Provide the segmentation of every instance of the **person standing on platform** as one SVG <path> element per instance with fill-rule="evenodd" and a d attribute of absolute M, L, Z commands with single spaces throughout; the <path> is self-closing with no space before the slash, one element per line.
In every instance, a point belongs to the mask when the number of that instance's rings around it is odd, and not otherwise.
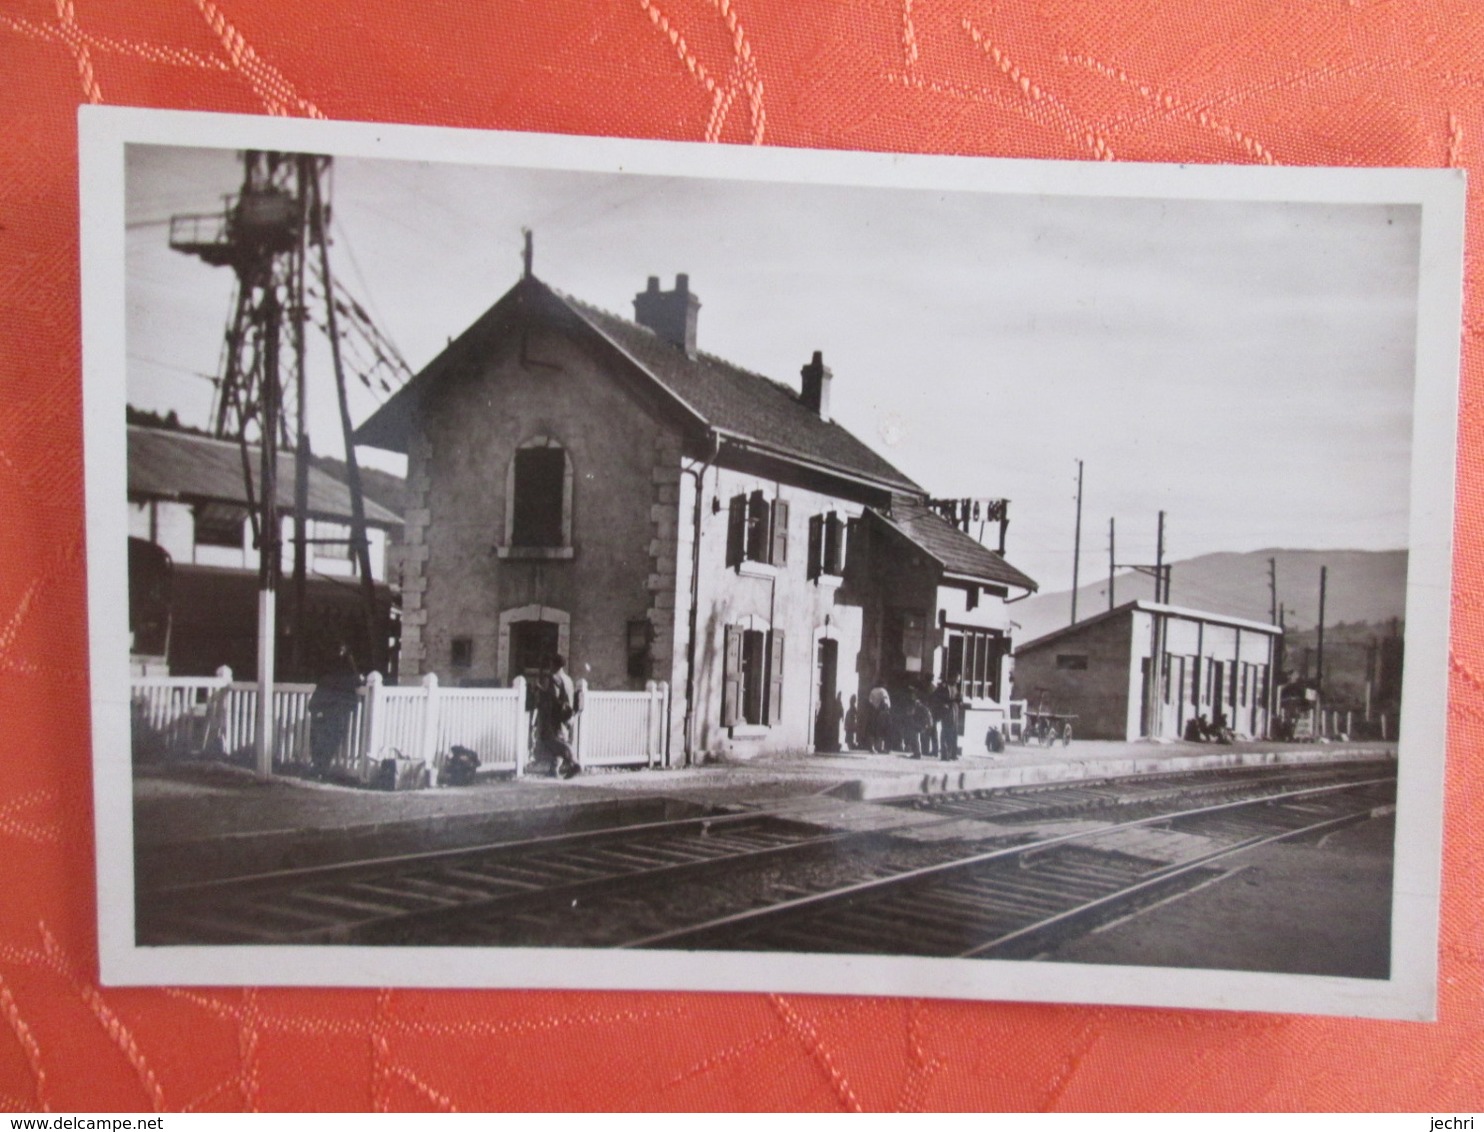
<path fill-rule="evenodd" d="M 910 705 L 911 711 L 911 727 L 915 737 L 915 749 L 922 755 L 932 757 L 938 756 L 938 749 L 935 723 L 930 705 L 914 687 L 911 691 Z"/>
<path fill-rule="evenodd" d="M 349 722 L 356 709 L 361 678 L 348 645 L 340 642 L 336 658 L 317 683 L 307 706 L 310 723 L 311 776 L 318 779 L 327 778 L 336 755 L 345 741 Z"/>
<path fill-rule="evenodd" d="M 559 654 L 553 654 L 549 671 L 543 675 L 536 699 L 536 719 L 537 735 L 543 757 L 552 759 L 553 774 L 564 778 L 571 778 L 580 772 L 571 743 L 572 736 L 571 721 L 578 709 L 575 688 L 571 679 L 565 670 L 565 658 Z"/>
<path fill-rule="evenodd" d="M 869 749 L 877 753 L 884 753 L 890 749 L 892 704 L 889 693 L 879 678 L 868 693 L 867 702 L 870 710 L 869 725 L 867 731 Z"/>
<path fill-rule="evenodd" d="M 939 730 L 939 757 L 943 760 L 953 760 L 959 757 L 957 716 L 960 699 L 957 675 L 953 674 L 939 680 L 932 693 L 931 702 L 932 711 Z"/>

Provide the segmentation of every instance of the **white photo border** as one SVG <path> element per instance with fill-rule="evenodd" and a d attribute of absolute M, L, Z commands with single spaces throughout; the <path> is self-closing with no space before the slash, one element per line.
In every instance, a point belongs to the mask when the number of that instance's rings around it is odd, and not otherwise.
<path fill-rule="evenodd" d="M 101 981 L 107 985 L 210 985 L 677 990 L 879 995 L 1250 1010 L 1430 1020 L 1435 1017 L 1441 860 L 1465 186 L 1463 170 L 1333 169 L 1085 163 L 761 148 L 86 106 L 79 113 L 84 438 L 93 756 Z M 125 386 L 125 146 L 133 143 L 237 150 L 245 148 L 434 162 L 768 181 L 1119 198 L 1411 204 L 1422 206 L 1406 625 L 1389 979 L 1377 980 L 1213 970 L 875 956 L 555 949 L 227 946 L 136 947 L 127 624 Z"/>

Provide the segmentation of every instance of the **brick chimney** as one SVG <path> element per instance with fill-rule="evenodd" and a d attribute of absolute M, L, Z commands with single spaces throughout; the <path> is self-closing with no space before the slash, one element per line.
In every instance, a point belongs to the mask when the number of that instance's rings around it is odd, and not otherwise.
<path fill-rule="evenodd" d="M 822 363 L 822 351 L 814 351 L 811 362 L 801 368 L 802 383 L 801 400 L 806 407 L 817 413 L 822 420 L 827 422 L 831 420 L 830 409 L 830 388 L 832 380 L 832 371 Z"/>
<path fill-rule="evenodd" d="M 653 331 L 664 340 L 684 350 L 688 358 L 696 355 L 697 320 L 700 302 L 697 296 L 690 292 L 688 274 L 677 274 L 675 288 L 670 291 L 660 291 L 658 277 L 649 276 L 646 290 L 637 294 L 634 300 L 635 321 Z"/>

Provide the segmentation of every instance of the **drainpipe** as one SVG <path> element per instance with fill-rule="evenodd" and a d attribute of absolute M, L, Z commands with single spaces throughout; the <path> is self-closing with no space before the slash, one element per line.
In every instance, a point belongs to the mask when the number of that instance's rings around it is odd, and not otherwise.
<path fill-rule="evenodd" d="M 715 429 L 709 429 L 707 435 L 707 455 L 700 468 L 690 468 L 687 473 L 695 477 L 695 495 L 693 511 L 692 573 L 690 586 L 684 728 L 684 757 L 686 766 L 694 765 L 695 759 L 693 732 L 695 704 L 696 664 L 698 640 L 699 590 L 704 497 L 703 492 L 704 478 L 719 455 L 721 440 Z"/>

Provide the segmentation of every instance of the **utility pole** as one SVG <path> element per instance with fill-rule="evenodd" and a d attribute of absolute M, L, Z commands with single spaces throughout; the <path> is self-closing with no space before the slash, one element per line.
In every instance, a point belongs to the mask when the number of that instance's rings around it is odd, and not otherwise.
<path fill-rule="evenodd" d="M 1372 696 L 1379 677 L 1379 644 L 1376 637 L 1372 636 L 1367 647 L 1365 691 L 1365 722 L 1370 723 L 1372 716 Z"/>
<path fill-rule="evenodd" d="M 358 567 L 362 597 L 362 617 L 365 646 L 364 658 L 360 663 L 368 670 L 385 665 L 385 642 L 378 633 L 375 589 L 370 558 L 362 484 L 355 447 L 341 349 L 341 340 L 327 247 L 329 218 L 318 175 L 310 178 L 309 237 L 317 247 L 322 285 L 326 298 L 326 326 L 336 384 L 339 413 L 344 441 L 347 477 L 351 507 L 351 532 L 350 549 Z"/>
<path fill-rule="evenodd" d="M 1115 538 L 1115 518 L 1109 517 L 1109 563 L 1108 586 L 1108 607 L 1111 612 L 1115 607 L 1115 577 L 1116 561 Z"/>
<path fill-rule="evenodd" d="M 1270 622 L 1275 625 L 1279 623 L 1276 581 L 1276 559 L 1271 556 L 1268 560 L 1270 597 Z"/>
<path fill-rule="evenodd" d="M 277 501 L 277 466 L 280 406 L 279 346 L 281 311 L 276 292 L 270 288 L 263 294 L 262 329 L 263 363 L 261 381 L 262 426 L 260 478 L 261 498 L 261 522 L 259 528 L 258 658 L 258 693 L 255 756 L 255 772 L 262 781 L 271 777 L 274 753 L 274 690 L 277 625 L 276 597 L 281 566 L 280 522 Z"/>
<path fill-rule="evenodd" d="M 1077 624 L 1077 606 L 1080 564 L 1080 543 L 1083 481 L 1083 460 L 1077 459 L 1077 468 L 1076 520 L 1075 524 L 1073 577 L 1071 607 L 1071 624 Z"/>
<path fill-rule="evenodd" d="M 1327 566 L 1321 566 L 1320 577 L 1318 623 L 1316 657 L 1316 689 L 1322 706 L 1323 700 L 1325 612 L 1327 581 Z"/>
<path fill-rule="evenodd" d="M 1155 576 L 1155 602 L 1168 603 L 1169 589 L 1167 569 L 1164 563 L 1164 549 L 1165 512 L 1162 510 L 1158 512 L 1158 525 Z"/>
<path fill-rule="evenodd" d="M 310 443 L 307 428 L 307 407 L 305 323 L 308 316 L 305 304 L 303 271 L 306 249 L 306 226 L 299 224 L 297 234 L 297 245 L 293 252 L 295 269 L 288 274 L 287 287 L 295 364 L 296 433 L 294 473 L 293 612 L 290 666 L 294 679 L 303 679 L 305 672 L 305 634 L 306 630 L 308 541 L 307 526 Z M 300 155 L 296 158 L 297 190 L 302 201 L 307 179 L 314 175 L 316 157 Z"/>

